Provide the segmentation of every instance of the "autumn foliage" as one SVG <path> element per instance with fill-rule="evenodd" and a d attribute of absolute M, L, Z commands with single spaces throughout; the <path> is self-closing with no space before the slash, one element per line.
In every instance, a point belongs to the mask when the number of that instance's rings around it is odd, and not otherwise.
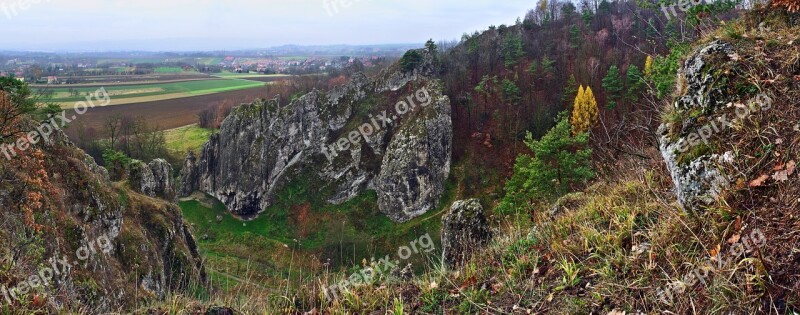
<path fill-rule="evenodd" d="M 586 87 L 580 86 L 574 104 L 571 121 L 574 134 L 581 134 L 590 131 L 593 126 L 598 123 L 599 113 L 597 102 L 591 87 Z"/>
<path fill-rule="evenodd" d="M 792 13 L 795 13 L 800 12 L 800 0 L 773 0 L 772 3 L 773 7 L 784 8 L 788 11 Z"/>

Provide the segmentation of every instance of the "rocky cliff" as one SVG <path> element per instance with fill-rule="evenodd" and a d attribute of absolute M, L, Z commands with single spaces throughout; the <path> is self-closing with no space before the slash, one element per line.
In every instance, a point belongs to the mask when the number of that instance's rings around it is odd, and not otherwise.
<path fill-rule="evenodd" d="M 326 92 L 314 91 L 288 104 L 280 104 L 276 101 L 260 101 L 238 107 L 223 123 L 219 132 L 213 136 L 198 155 L 190 154 L 182 171 L 181 195 L 188 195 L 198 190 L 209 194 L 223 202 L 232 213 L 245 217 L 259 214 L 272 204 L 278 191 L 292 181 L 299 179 L 312 185 L 329 203 L 340 204 L 368 190 L 377 191 L 379 210 L 393 220 L 403 222 L 420 215 L 433 208 L 444 191 L 444 181 L 449 177 L 452 142 L 452 128 L 450 103 L 439 83 L 429 78 L 432 70 L 433 54 L 420 50 L 421 61 L 410 69 L 402 69 L 398 64 L 372 79 L 357 73 L 349 83 Z"/>
<path fill-rule="evenodd" d="M 89 310 L 93 313 L 113 312 L 134 307 L 146 301 L 165 298 L 169 294 L 205 286 L 205 276 L 195 241 L 184 222 L 176 205 L 141 195 L 108 180 L 108 173 L 90 157 L 70 143 L 62 133 L 55 133 L 52 137 L 23 152 L 13 159 L 0 162 L 0 215 L 2 223 L 0 230 L 0 310 L 9 306 L 13 313 L 81 313 Z"/>

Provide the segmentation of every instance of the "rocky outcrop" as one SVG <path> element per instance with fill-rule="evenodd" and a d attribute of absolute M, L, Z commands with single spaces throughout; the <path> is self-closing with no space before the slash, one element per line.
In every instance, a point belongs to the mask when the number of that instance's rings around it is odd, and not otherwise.
<path fill-rule="evenodd" d="M 450 210 L 443 218 L 442 236 L 443 258 L 443 263 L 448 266 L 453 267 L 459 266 L 464 262 L 468 260 L 472 254 L 490 242 L 493 236 L 482 206 L 478 199 L 469 199 L 471 200 L 457 201 L 452 205 Z"/>
<path fill-rule="evenodd" d="M 206 286 L 205 275 L 195 241 L 184 222 L 179 208 L 174 204 L 130 193 L 126 188 L 116 186 L 108 180 L 108 173 L 58 132 L 34 147 L 26 154 L 0 165 L 0 242 L 8 245 L 0 253 L 4 266 L 0 272 L 0 284 L 17 295 L 3 302 L 19 313 L 68 313 L 74 310 L 90 310 L 94 313 L 105 313 L 134 308 L 146 298 L 164 298 L 170 293 L 186 292 L 189 288 Z M 39 304 L 13 290 L 22 288 L 44 268 L 62 259 L 68 264 L 59 264 L 59 273 L 45 283 L 38 281 L 35 290 Z M 146 177 L 160 172 L 142 163 L 136 167 Z M 20 197 L 35 192 L 35 203 L 20 201 Z M 160 183 L 153 177 L 154 186 L 158 191 Z M 163 163 L 150 163 L 163 170 Z M 27 218 L 19 214 L 33 213 Z"/>
<path fill-rule="evenodd" d="M 730 158 L 730 154 L 716 155 L 708 149 L 707 139 L 701 139 L 701 135 L 714 132 L 719 133 L 724 126 L 724 122 L 719 122 L 719 127 L 714 123 L 714 129 L 700 130 L 709 126 L 698 120 L 699 115 L 710 117 L 712 122 L 719 118 L 716 113 L 728 103 L 737 99 L 737 95 L 730 95 L 725 88 L 716 83 L 727 81 L 721 79 L 723 69 L 730 69 L 729 62 L 737 57 L 732 45 L 720 41 L 716 41 L 691 54 L 679 74 L 679 97 L 673 105 L 674 116 L 680 117 L 680 121 L 667 122 L 661 125 L 658 132 L 660 136 L 660 150 L 673 180 L 678 201 L 686 210 L 698 210 L 715 202 L 724 188 L 730 185 L 730 181 L 720 169 L 720 165 Z"/>
<path fill-rule="evenodd" d="M 237 107 L 223 123 L 219 132 L 211 137 L 198 156 L 189 155 L 182 171 L 181 195 L 186 196 L 195 191 L 202 191 L 222 201 L 232 213 L 242 216 L 255 216 L 272 205 L 277 192 L 291 181 L 301 179 L 330 203 L 341 204 L 368 190 L 378 191 L 379 209 L 393 220 L 401 222 L 418 216 L 434 207 L 444 191 L 444 181 L 449 177 L 452 141 L 452 125 L 449 99 L 442 95 L 441 85 L 429 78 L 433 55 L 421 50 L 425 61 L 411 71 L 404 71 L 395 66 L 372 79 L 360 74 L 355 75 L 349 83 L 326 92 L 314 91 L 286 105 L 273 101 L 261 101 Z"/>
<path fill-rule="evenodd" d="M 152 172 L 154 181 L 154 187 L 156 196 L 169 201 L 175 200 L 176 196 L 176 185 L 173 176 L 173 168 L 165 159 L 155 159 L 148 164 L 148 165 Z"/>
<path fill-rule="evenodd" d="M 128 180 L 133 190 L 151 197 L 158 197 L 172 202 L 176 197 L 174 181 L 172 177 L 173 170 L 171 166 L 166 160 L 160 159 L 155 159 L 148 164 L 138 161 L 133 161 L 130 166 Z"/>

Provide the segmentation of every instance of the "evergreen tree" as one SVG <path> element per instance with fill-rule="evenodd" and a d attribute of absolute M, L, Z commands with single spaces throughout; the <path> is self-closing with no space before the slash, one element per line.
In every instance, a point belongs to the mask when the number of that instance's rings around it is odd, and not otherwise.
<path fill-rule="evenodd" d="M 426 42 L 425 47 L 429 53 L 435 54 L 438 50 L 438 48 L 433 39 L 430 39 Z"/>
<path fill-rule="evenodd" d="M 575 49 L 579 47 L 582 41 L 581 38 L 581 32 L 577 25 L 572 25 L 570 29 L 570 40 L 569 38 L 570 45 L 572 49 Z"/>
<path fill-rule="evenodd" d="M 501 50 L 502 57 L 504 61 L 505 66 L 510 69 L 514 67 L 524 55 L 523 45 L 521 35 L 517 33 L 508 33 L 505 37 Z"/>
<path fill-rule="evenodd" d="M 593 13 L 591 9 L 588 5 L 586 5 L 582 7 L 582 11 L 581 18 L 583 21 L 585 25 L 590 25 L 593 19 Z"/>
<path fill-rule="evenodd" d="M 625 92 L 625 98 L 627 102 L 632 103 L 637 101 L 640 93 L 644 85 L 644 79 L 642 73 L 636 65 L 629 65 L 626 75 L 627 86 L 627 90 Z"/>
<path fill-rule="evenodd" d="M 610 109 L 614 109 L 617 105 L 620 98 L 623 87 L 620 77 L 619 69 L 616 65 L 612 65 L 609 69 L 607 75 L 602 81 L 602 85 L 606 92 L 607 102 L 607 107 Z"/>
<path fill-rule="evenodd" d="M 577 95 L 579 86 L 574 76 L 574 74 L 572 74 L 569 79 L 565 88 L 565 91 L 562 97 L 562 104 L 568 105 L 567 104 L 567 103 L 574 99 L 575 95 Z"/>
<path fill-rule="evenodd" d="M 576 14 L 577 9 L 573 3 L 571 2 L 567 2 L 562 5 L 561 12 L 563 18 L 568 20 L 572 18 L 572 16 Z"/>
<path fill-rule="evenodd" d="M 508 79 L 504 79 L 502 83 L 503 95 L 504 100 L 509 104 L 514 106 L 518 105 L 521 100 L 521 91 L 514 82 Z"/>
<path fill-rule="evenodd" d="M 532 134 L 528 131 L 525 143 L 533 153 L 532 155 L 520 155 L 515 163 L 514 174 L 505 187 L 506 195 L 500 205 L 499 212 L 504 213 L 512 213 L 528 207 L 536 200 L 555 198 L 569 191 L 574 185 L 582 183 L 594 177 L 594 173 L 591 167 L 591 149 L 587 149 L 588 133 L 580 133 L 574 136 L 568 120 L 568 114 L 564 112 L 558 116 L 556 126 L 549 131 L 539 141 L 533 140 Z"/>
<path fill-rule="evenodd" d="M 541 70 L 544 76 L 547 77 L 552 77 L 555 71 L 554 66 L 555 62 L 546 55 L 542 58 L 541 63 Z"/>

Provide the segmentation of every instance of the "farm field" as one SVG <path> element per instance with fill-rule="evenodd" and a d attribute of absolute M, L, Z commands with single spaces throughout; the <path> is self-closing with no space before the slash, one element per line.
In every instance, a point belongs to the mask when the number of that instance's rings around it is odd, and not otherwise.
<path fill-rule="evenodd" d="M 193 96 L 211 94 L 253 88 L 264 86 L 264 82 L 239 79 L 220 79 L 216 80 L 197 80 L 166 83 L 111 86 L 106 88 L 112 99 L 110 106 L 183 98 Z M 64 88 L 60 87 L 52 89 L 53 93 L 49 101 L 57 103 L 64 107 L 73 107 L 73 102 L 84 100 L 87 94 L 96 91 L 97 87 Z M 76 91 L 78 95 L 72 94 L 71 90 Z"/>
<path fill-rule="evenodd" d="M 216 73 L 210 75 L 221 78 L 287 78 L 292 77 L 291 75 L 281 74 L 270 74 L 250 73 L 246 73 L 224 72 Z"/>
<path fill-rule="evenodd" d="M 31 84 L 31 88 L 62 88 L 96 86 L 135 84 L 158 83 L 164 83 L 182 81 L 216 79 L 216 77 L 201 73 L 193 72 L 187 72 L 179 74 L 160 74 L 138 75 L 117 75 L 95 76 L 79 76 L 64 78 L 61 79 L 69 79 L 76 82 L 68 85 L 60 84 L 51 85 L 43 84 Z"/>
<path fill-rule="evenodd" d="M 199 113 L 211 106 L 215 106 L 225 101 L 229 101 L 235 104 L 248 103 L 260 97 L 264 97 L 263 88 L 251 88 L 212 94 L 191 96 L 176 99 L 152 101 L 132 104 L 125 104 L 116 106 L 96 107 L 89 110 L 70 124 L 71 128 L 65 130 L 70 137 L 77 137 L 77 128 L 80 124 L 87 130 L 102 131 L 104 122 L 110 117 L 117 116 L 129 116 L 134 117 L 143 116 L 148 118 L 148 123 L 155 126 L 160 130 L 168 130 L 183 127 L 197 123 Z"/>

